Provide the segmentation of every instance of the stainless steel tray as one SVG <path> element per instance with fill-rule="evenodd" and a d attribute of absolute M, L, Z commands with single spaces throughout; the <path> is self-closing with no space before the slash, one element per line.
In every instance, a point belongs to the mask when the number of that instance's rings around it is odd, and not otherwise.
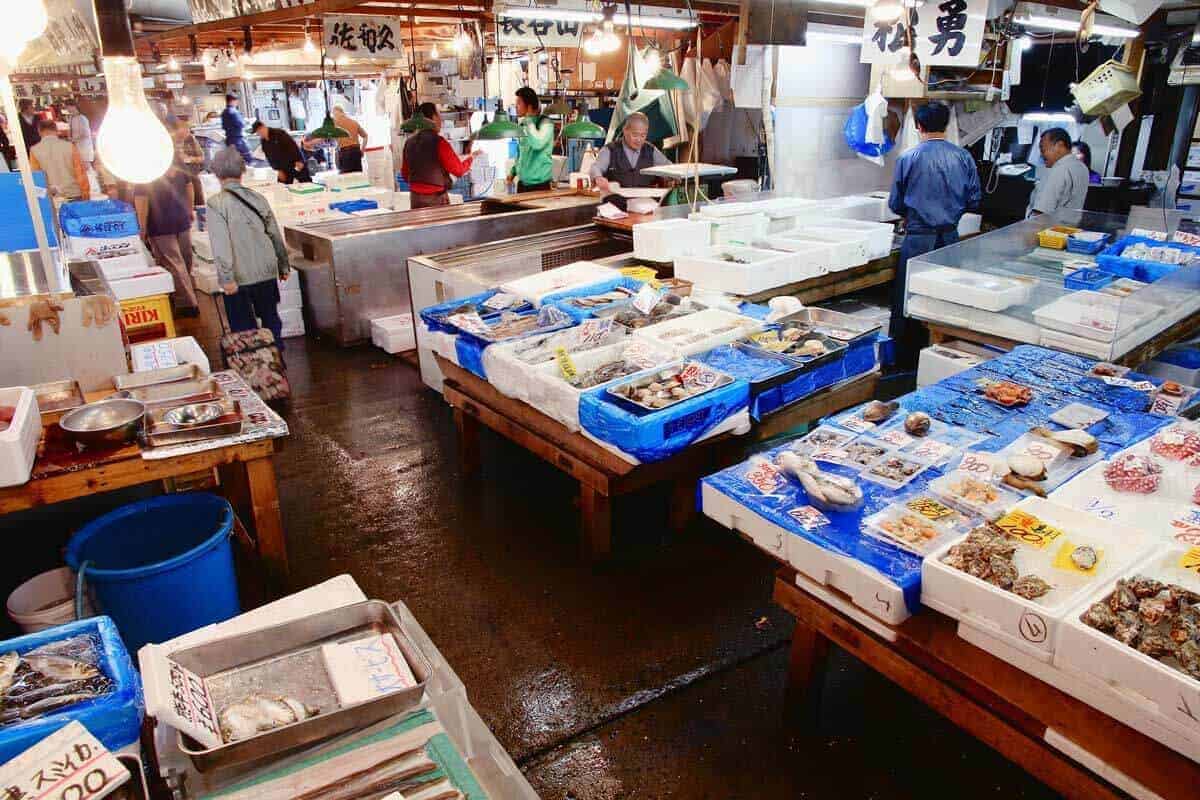
<path fill-rule="evenodd" d="M 171 403 L 178 403 L 190 398 L 215 398 L 223 396 L 223 390 L 214 378 L 204 378 L 181 380 L 121 390 L 115 394 L 120 396 L 138 400 L 149 406 Z"/>
<path fill-rule="evenodd" d="M 137 372 L 125 375 L 117 375 L 113 377 L 113 383 L 117 390 L 123 390 L 134 389 L 159 384 L 188 380 L 196 380 L 202 377 L 200 367 L 192 363 L 177 366 Z"/>
<path fill-rule="evenodd" d="M 813 328 L 807 323 L 794 320 L 780 320 L 778 323 L 784 331 L 790 327 L 799 327 L 807 331 L 798 341 L 816 339 L 826 347 L 826 352 L 816 356 L 807 356 L 791 352 L 773 350 L 763 345 L 754 338 L 772 333 L 772 329 L 738 340 L 738 345 L 763 353 L 772 353 L 790 360 L 800 366 L 803 371 L 809 371 L 842 358 L 847 351 L 848 347 L 845 342 L 827 336 Z"/>
<path fill-rule="evenodd" d="M 781 318 L 777 322 L 801 322 L 809 325 L 819 332 L 848 346 L 859 342 L 868 337 L 872 336 L 880 330 L 881 326 L 851 315 L 836 311 L 819 308 L 807 308 Z"/>
<path fill-rule="evenodd" d="M 147 444 L 152 447 L 177 444 L 233 435 L 241 432 L 244 422 L 244 417 L 238 401 L 222 398 L 186 403 L 162 404 L 155 408 L 147 410 L 144 435 Z M 220 407 L 220 415 L 212 420 L 193 424 L 173 424 L 168 417 L 176 409 L 192 406 L 215 405 Z"/>
<path fill-rule="evenodd" d="M 433 668 L 408 636 L 394 610 L 384 602 L 371 600 L 315 614 L 295 621 L 223 639 L 174 652 L 169 658 L 203 678 L 218 709 L 257 690 L 291 696 L 319 710 L 319 715 L 231 743 L 208 749 L 179 732 L 178 745 L 199 772 L 264 762 L 297 748 L 365 727 L 417 706 Z M 345 707 L 339 707 L 320 654 L 320 645 L 359 639 L 372 634 L 392 634 L 418 682 L 416 686 Z"/>
<path fill-rule="evenodd" d="M 681 362 L 674 362 L 653 370 L 651 375 L 644 373 L 609 386 L 605 391 L 610 396 L 639 410 L 651 413 L 671 408 L 676 405 L 732 383 L 735 379 L 728 374 L 700 362 L 689 359 Z M 660 381 L 660 374 L 668 372 L 679 373 L 691 363 L 695 363 L 707 370 L 717 374 L 717 379 L 712 385 L 685 397 L 673 400 L 662 407 L 653 407 L 624 395 L 619 391 L 622 387 L 629 386 L 639 387 Z"/>
<path fill-rule="evenodd" d="M 67 412 L 84 405 L 86 401 L 79 383 L 74 380 L 64 380 L 35 385 L 31 388 L 36 395 L 43 424 L 56 422 Z"/>

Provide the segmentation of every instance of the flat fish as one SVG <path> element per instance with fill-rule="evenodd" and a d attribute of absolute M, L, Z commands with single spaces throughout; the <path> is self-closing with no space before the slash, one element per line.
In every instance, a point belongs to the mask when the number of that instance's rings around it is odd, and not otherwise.
<path fill-rule="evenodd" d="M 260 695 L 251 695 L 226 707 L 219 713 L 219 723 L 226 742 L 232 742 L 251 737 L 259 733 L 306 719 L 316 715 L 319 711 L 310 708 L 294 698 L 286 697 L 271 697 Z"/>

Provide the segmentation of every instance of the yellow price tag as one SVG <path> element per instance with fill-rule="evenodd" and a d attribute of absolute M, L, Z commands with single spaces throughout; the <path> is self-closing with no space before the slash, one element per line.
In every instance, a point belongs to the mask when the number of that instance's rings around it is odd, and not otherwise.
<path fill-rule="evenodd" d="M 1032 515 L 1019 510 L 1013 510 L 998 520 L 995 525 L 1007 534 L 1037 549 L 1043 549 L 1049 544 L 1064 535 L 1064 532 Z"/>
<path fill-rule="evenodd" d="M 906 507 L 913 511 L 930 520 L 935 521 L 956 515 L 957 512 L 941 503 L 931 498 L 922 496 L 910 500 L 906 503 Z"/>
<path fill-rule="evenodd" d="M 1182 555 L 1178 562 L 1178 566 L 1183 569 L 1192 571 L 1200 574 L 1200 547 L 1192 547 Z"/>
<path fill-rule="evenodd" d="M 569 380 L 574 379 L 577 373 L 576 368 L 571 359 L 569 354 L 565 348 L 560 347 L 555 350 L 555 358 L 561 374 L 564 379 Z"/>
<path fill-rule="evenodd" d="M 1064 540 L 1056 552 L 1051 565 L 1057 569 L 1086 576 L 1094 575 L 1104 559 L 1104 549 L 1095 546 L 1096 562 L 1091 569 L 1084 569 L 1080 567 L 1072 560 L 1071 555 L 1077 547 L 1070 540 Z"/>
<path fill-rule="evenodd" d="M 639 281 L 656 283 L 657 271 L 651 268 L 644 266 L 624 267 L 620 271 L 624 276 L 632 278 Z"/>

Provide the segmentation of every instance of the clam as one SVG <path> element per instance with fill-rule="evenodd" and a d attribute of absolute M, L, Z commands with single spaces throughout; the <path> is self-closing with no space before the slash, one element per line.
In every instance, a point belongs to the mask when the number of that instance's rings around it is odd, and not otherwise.
<path fill-rule="evenodd" d="M 1044 489 L 1038 481 L 1020 475 L 1014 472 L 1004 475 L 1003 482 L 1014 488 L 1029 491 L 1039 497 L 1046 498 L 1046 493 Z"/>
<path fill-rule="evenodd" d="M 861 416 L 866 421 L 874 423 L 883 422 L 892 416 L 899 407 L 899 404 L 895 402 L 884 402 L 873 400 L 864 406 Z"/>
<path fill-rule="evenodd" d="M 1036 481 L 1044 480 L 1046 476 L 1046 470 L 1044 462 L 1037 457 L 1023 454 L 1018 454 L 1008 457 L 1008 466 L 1012 473 L 1024 478 Z"/>
<path fill-rule="evenodd" d="M 1098 441 L 1095 437 L 1083 430 L 1071 429 L 1060 431 L 1054 431 L 1041 426 L 1031 429 L 1031 433 L 1069 449 L 1073 457 L 1085 457 L 1094 453 L 1098 450 Z"/>
<path fill-rule="evenodd" d="M 905 419 L 904 426 L 906 432 L 913 436 L 922 437 L 928 434 L 931 427 L 932 421 L 928 414 L 921 412 L 914 412 Z"/>

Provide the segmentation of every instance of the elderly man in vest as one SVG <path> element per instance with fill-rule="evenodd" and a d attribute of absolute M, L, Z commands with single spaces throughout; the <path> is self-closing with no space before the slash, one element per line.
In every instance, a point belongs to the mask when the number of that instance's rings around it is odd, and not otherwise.
<path fill-rule="evenodd" d="M 45 172 L 48 187 L 52 195 L 69 200 L 90 200 L 90 186 L 87 173 L 77 147 L 72 143 L 59 137 L 57 126 L 53 120 L 41 120 L 38 125 L 40 140 L 30 151 L 30 165 L 32 170 Z"/>
<path fill-rule="evenodd" d="M 475 153 L 464 159 L 459 158 L 447 140 L 440 135 L 442 120 L 434 104 L 426 101 L 417 110 L 433 124 L 433 128 L 419 131 L 408 138 L 404 145 L 401 175 L 409 184 L 412 209 L 442 206 L 449 204 L 447 191 L 453 185 L 453 180 L 470 170 Z"/>
<path fill-rule="evenodd" d="M 654 185 L 655 178 L 641 174 L 642 169 L 672 163 L 662 152 L 647 140 L 649 129 L 649 118 L 641 112 L 634 112 L 625 119 L 621 137 L 601 149 L 589 172 L 594 184 L 606 195 L 613 194 L 613 182 L 624 188 L 645 188 Z"/>

